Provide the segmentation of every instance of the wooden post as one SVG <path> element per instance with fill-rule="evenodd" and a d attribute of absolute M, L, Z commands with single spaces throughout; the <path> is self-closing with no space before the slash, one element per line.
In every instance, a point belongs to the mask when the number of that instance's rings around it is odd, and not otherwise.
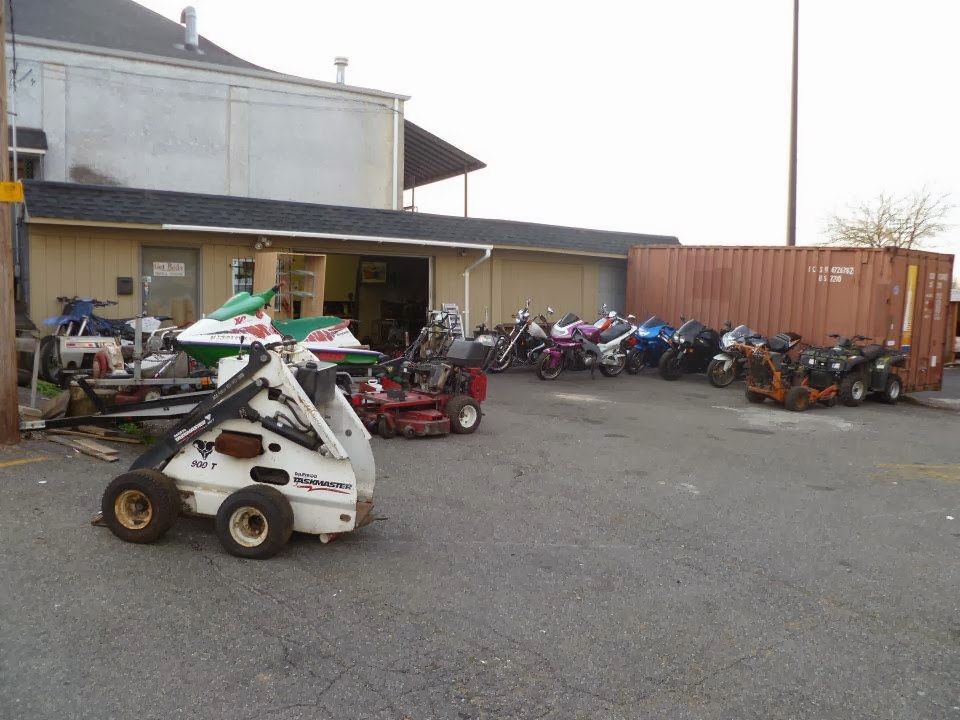
<path fill-rule="evenodd" d="M 18 444 L 20 440 L 18 413 L 17 364 L 14 295 L 14 279 L 12 255 L 10 205 L 3 205 L 0 211 L 0 445 Z M 0 14 L 0 102 L 0 179 L 9 181 L 9 163 L 7 101 L 8 82 L 5 58 L 6 6 L 4 1 Z"/>

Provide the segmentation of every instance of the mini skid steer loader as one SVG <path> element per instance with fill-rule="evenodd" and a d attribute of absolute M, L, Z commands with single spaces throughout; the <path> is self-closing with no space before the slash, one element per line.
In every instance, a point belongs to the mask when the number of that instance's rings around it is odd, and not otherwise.
<path fill-rule="evenodd" d="M 241 557 L 260 559 L 273 556 L 286 544 L 293 531 L 316 535 L 324 541 L 371 523 L 375 469 L 369 434 L 337 387 L 335 366 L 320 362 L 294 341 L 266 345 L 254 342 L 247 352 L 218 362 L 218 388 L 135 461 L 129 471 L 112 480 L 101 498 L 101 521 L 120 539 L 144 544 L 158 540 L 174 523 L 180 513 L 215 517 L 217 538 L 228 552 Z"/>

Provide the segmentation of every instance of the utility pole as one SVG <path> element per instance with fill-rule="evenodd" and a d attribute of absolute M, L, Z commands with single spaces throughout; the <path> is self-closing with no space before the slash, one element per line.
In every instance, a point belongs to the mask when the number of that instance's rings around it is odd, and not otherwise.
<path fill-rule="evenodd" d="M 18 444 L 20 440 L 18 413 L 17 366 L 14 297 L 14 278 L 12 256 L 10 205 L 3 204 L 0 213 L 0 445 Z M 0 78 L 2 82 L 0 89 L 0 180 L 9 181 L 8 116 L 7 96 L 8 82 L 5 58 L 5 38 L 7 25 L 6 12 L 7 1 L 3 0 L 0 10 Z"/>
<path fill-rule="evenodd" d="M 798 113 L 798 37 L 799 15 L 799 0 L 794 0 L 793 17 L 793 44 L 792 67 L 791 106 L 790 144 L 789 168 L 788 173 L 787 246 L 796 246 L 796 207 L 797 185 L 797 135 Z"/>

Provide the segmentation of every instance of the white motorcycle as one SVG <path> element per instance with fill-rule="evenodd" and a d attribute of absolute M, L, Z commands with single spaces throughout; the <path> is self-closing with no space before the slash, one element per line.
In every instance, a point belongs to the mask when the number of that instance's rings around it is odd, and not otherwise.
<path fill-rule="evenodd" d="M 614 377 L 622 373 L 626 365 L 627 350 L 623 344 L 637 328 L 632 322 L 637 319 L 632 314 L 624 318 L 615 311 L 607 311 L 607 305 L 603 304 L 601 317 L 592 325 L 584 322 L 575 313 L 568 313 L 555 324 L 550 333 L 551 339 L 564 344 L 575 339 L 575 333 L 579 334 L 581 342 L 586 341 L 589 345 L 588 350 L 594 353 L 599 353 L 599 360 L 597 364 L 602 374 L 608 377 Z M 578 365 L 569 369 L 587 369 Z"/>

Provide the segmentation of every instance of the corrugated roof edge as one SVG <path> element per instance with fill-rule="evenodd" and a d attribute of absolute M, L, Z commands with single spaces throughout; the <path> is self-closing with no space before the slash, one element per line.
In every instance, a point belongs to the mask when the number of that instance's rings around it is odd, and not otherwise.
<path fill-rule="evenodd" d="M 466 242 L 546 249 L 577 250 L 626 255 L 630 247 L 645 245 L 679 245 L 676 236 L 653 235 L 487 218 L 466 218 L 444 215 L 221 195 L 210 195 L 161 190 L 55 182 L 26 181 L 25 186 L 28 221 L 45 219 L 151 224 L 185 224 L 290 230 L 295 223 L 287 212 L 282 214 L 288 227 L 274 221 L 277 211 L 305 211 L 310 213 L 300 230 L 329 232 L 345 235 L 375 235 L 432 239 L 455 238 Z M 226 204 L 231 206 L 227 217 L 214 217 L 215 213 L 224 213 Z M 248 211 L 242 216 L 235 214 L 239 209 Z"/>

